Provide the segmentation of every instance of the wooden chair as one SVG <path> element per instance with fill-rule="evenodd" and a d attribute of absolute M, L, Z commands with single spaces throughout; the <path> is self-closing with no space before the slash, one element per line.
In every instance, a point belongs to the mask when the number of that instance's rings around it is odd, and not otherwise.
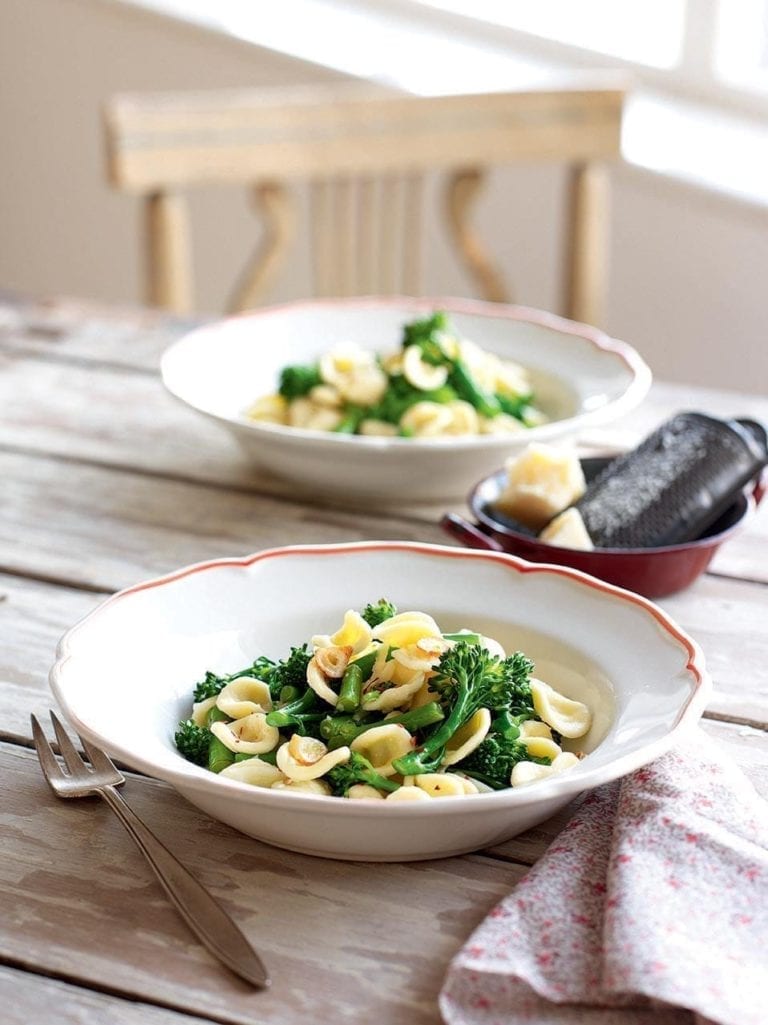
<path fill-rule="evenodd" d="M 184 314 L 193 308 L 188 226 L 183 190 L 202 184 L 237 185 L 249 188 L 263 220 L 262 242 L 233 292 L 230 309 L 236 312 L 259 303 L 296 237 L 298 217 L 292 183 L 308 183 L 314 294 L 319 295 L 420 293 L 424 176 L 437 172 L 445 176 L 445 217 L 455 247 L 482 298 L 501 301 L 510 299 L 501 275 L 470 225 L 470 213 L 488 168 L 525 160 L 555 160 L 569 164 L 564 313 L 574 319 L 600 323 L 604 285 L 607 183 L 604 162 L 618 156 L 623 90 L 604 86 L 423 98 L 345 85 L 328 89 L 118 95 L 107 105 L 106 124 L 110 180 L 116 188 L 146 197 L 147 299 L 151 304 Z"/>

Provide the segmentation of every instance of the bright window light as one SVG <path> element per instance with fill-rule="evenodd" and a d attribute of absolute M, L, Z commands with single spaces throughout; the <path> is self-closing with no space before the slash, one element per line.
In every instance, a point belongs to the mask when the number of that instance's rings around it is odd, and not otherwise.
<path fill-rule="evenodd" d="M 743 87 L 768 91 L 768 0 L 721 0 L 717 36 L 716 71 L 721 79 Z"/>
<path fill-rule="evenodd" d="M 686 5 L 685 0 L 580 0 L 460 0 L 419 0 L 423 5 L 473 17 L 549 39 L 659 68 L 673 67 L 678 61 L 681 49 Z"/>

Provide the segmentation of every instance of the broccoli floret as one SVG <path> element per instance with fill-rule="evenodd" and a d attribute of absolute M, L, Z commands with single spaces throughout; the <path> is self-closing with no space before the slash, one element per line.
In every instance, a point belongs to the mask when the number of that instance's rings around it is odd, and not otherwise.
<path fill-rule="evenodd" d="M 281 371 L 278 392 L 288 401 L 305 395 L 314 387 L 322 383 L 319 367 L 315 365 L 296 365 L 284 367 Z"/>
<path fill-rule="evenodd" d="M 374 720 L 361 723 L 355 716 L 326 716 L 320 724 L 320 733 L 330 750 L 349 745 L 359 735 L 377 726 L 395 724 L 403 725 L 411 734 L 441 721 L 446 717 L 438 702 L 429 702 L 415 709 L 387 717 L 377 716 Z"/>
<path fill-rule="evenodd" d="M 308 665 L 312 657 L 312 653 L 306 649 L 308 645 L 304 644 L 300 647 L 292 647 L 290 654 L 286 659 L 279 661 L 272 667 L 268 681 L 273 699 L 277 699 L 283 687 L 294 687 L 299 689 L 302 693 L 306 690 L 307 682 L 306 674 Z"/>
<path fill-rule="evenodd" d="M 377 626 L 381 623 L 397 614 L 397 610 L 396 606 L 385 598 L 381 598 L 377 602 L 366 605 L 361 614 L 363 619 L 373 628 Z"/>
<path fill-rule="evenodd" d="M 525 760 L 535 760 L 549 763 L 550 759 L 533 759 L 529 754 L 525 745 L 517 739 L 509 739 L 500 733 L 490 732 L 479 746 L 466 758 L 456 765 L 456 769 L 483 782 L 496 789 L 509 787 L 512 769 L 517 762 Z"/>
<path fill-rule="evenodd" d="M 336 796 L 344 796 L 354 784 L 367 784 L 381 790 L 391 792 L 397 790 L 402 785 L 389 778 L 381 776 L 367 759 L 353 750 L 348 761 L 334 767 L 326 774 L 325 778 L 331 785 Z"/>
<path fill-rule="evenodd" d="M 501 411 L 502 407 L 496 395 L 481 388 L 463 359 L 459 356 L 450 357 L 441 344 L 440 337 L 450 331 L 447 315 L 443 312 L 436 312 L 433 316 L 405 325 L 403 343 L 404 348 L 414 344 L 420 347 L 423 361 L 435 365 L 448 367 L 448 378 L 446 386 L 453 396 L 468 402 L 483 416 L 493 418 Z"/>
<path fill-rule="evenodd" d="M 205 674 L 204 678 L 196 684 L 193 696 L 194 702 L 201 702 L 208 698 L 217 696 L 226 685 L 236 679 L 246 676 L 253 677 L 263 681 L 269 683 L 271 673 L 275 665 L 272 661 L 264 656 L 259 656 L 253 664 L 232 674 L 219 675 L 209 671 Z"/>
<path fill-rule="evenodd" d="M 174 735 L 174 742 L 177 748 L 184 758 L 195 764 L 203 767 L 207 765 L 209 748 L 212 735 L 209 730 L 196 724 L 191 718 L 180 722 Z"/>
<path fill-rule="evenodd" d="M 467 722 L 479 708 L 485 707 L 493 711 L 512 710 L 530 698 L 529 678 L 534 664 L 519 651 L 503 660 L 491 654 L 485 647 L 460 641 L 440 659 L 430 686 L 438 695 L 447 717 L 443 724 L 426 739 L 419 749 L 393 761 L 394 768 L 403 776 L 436 771 L 442 760 L 445 746 L 456 731 Z"/>
<path fill-rule="evenodd" d="M 447 314 L 442 311 L 437 311 L 429 317 L 414 321 L 404 326 L 403 337 L 403 349 L 416 344 L 422 351 L 422 361 L 435 365 L 446 365 L 450 362 L 439 341 L 439 335 L 448 331 L 449 324 Z"/>

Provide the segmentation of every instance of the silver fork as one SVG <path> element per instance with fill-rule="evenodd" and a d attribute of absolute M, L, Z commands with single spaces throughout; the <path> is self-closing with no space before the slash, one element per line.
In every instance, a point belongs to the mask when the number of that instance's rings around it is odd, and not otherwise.
<path fill-rule="evenodd" d="M 63 798 L 77 798 L 96 794 L 102 798 L 117 815 L 148 861 L 173 904 L 201 943 L 230 970 L 258 988 L 268 987 L 270 980 L 262 962 L 238 927 L 202 886 L 138 818 L 115 788 L 124 782 L 124 778 L 105 753 L 80 737 L 81 744 L 90 762 L 90 767 L 81 757 L 55 713 L 51 710 L 50 715 L 58 743 L 67 771 L 61 767 L 36 717 L 31 715 L 33 738 L 44 776 L 56 794 Z"/>

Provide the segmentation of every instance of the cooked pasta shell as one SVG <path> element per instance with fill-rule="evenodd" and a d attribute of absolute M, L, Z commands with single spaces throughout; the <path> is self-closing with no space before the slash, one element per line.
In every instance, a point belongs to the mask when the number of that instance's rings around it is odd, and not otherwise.
<path fill-rule="evenodd" d="M 384 800 L 397 802 L 406 801 L 414 801 L 431 800 L 430 795 L 424 790 L 414 785 L 403 785 L 398 789 L 387 794 Z"/>
<path fill-rule="evenodd" d="M 479 433 L 479 417 L 477 412 L 471 404 L 463 400 L 453 400 L 445 405 L 451 414 L 451 420 L 445 432 L 452 435 L 475 435 Z"/>
<path fill-rule="evenodd" d="M 528 736 L 521 739 L 530 757 L 555 759 L 561 752 L 561 748 L 553 739 L 542 736 Z"/>
<path fill-rule="evenodd" d="M 367 418 L 360 421 L 358 428 L 358 433 L 362 435 L 373 437 L 395 437 L 399 433 L 397 425 L 389 422 L 372 418 Z"/>
<path fill-rule="evenodd" d="M 438 696 L 435 692 L 431 690 L 429 680 L 426 680 L 416 693 L 414 694 L 409 703 L 409 709 L 414 709 L 437 700 Z"/>
<path fill-rule="evenodd" d="M 465 758 L 480 745 L 485 738 L 490 728 L 491 722 L 491 712 L 486 708 L 482 707 L 476 711 L 472 717 L 461 728 L 455 732 L 446 745 L 445 754 L 442 760 L 442 766 L 449 766 L 457 763 Z"/>
<path fill-rule="evenodd" d="M 256 757 L 247 760 L 233 763 L 222 770 L 218 775 L 228 778 L 237 780 L 258 787 L 271 788 L 273 784 L 283 779 L 281 771 L 275 766 Z"/>
<path fill-rule="evenodd" d="M 492 418 L 480 417 L 479 430 L 481 434 L 501 435 L 504 434 L 515 434 L 527 429 L 521 421 L 509 414 L 501 412 Z"/>
<path fill-rule="evenodd" d="M 385 620 L 373 629 L 372 634 L 373 638 L 382 642 L 390 647 L 401 648 L 414 644 L 423 638 L 432 637 L 442 637 L 441 631 L 432 616 L 426 613 L 417 611 L 405 611 Z"/>
<path fill-rule="evenodd" d="M 211 709 L 216 706 L 217 697 L 215 695 L 206 699 L 201 702 L 197 702 L 193 704 L 192 718 L 196 725 L 203 727 L 207 726 L 208 720 L 208 714 Z"/>
<path fill-rule="evenodd" d="M 350 756 L 350 748 L 345 746 L 329 752 L 325 744 L 311 737 L 304 737 L 294 734 L 289 742 L 279 747 L 276 757 L 277 765 L 288 779 L 300 781 L 318 779 L 335 766 L 347 761 Z"/>
<path fill-rule="evenodd" d="M 346 400 L 361 406 L 370 406 L 379 402 L 388 388 L 388 378 L 381 368 L 373 363 L 369 365 L 359 367 L 344 377 L 337 386 L 339 391 Z"/>
<path fill-rule="evenodd" d="M 535 737 L 542 737 L 552 740 L 551 728 L 545 723 L 537 720 L 526 720 L 519 725 L 519 732 L 520 739 L 525 739 Z"/>
<path fill-rule="evenodd" d="M 442 656 L 451 646 L 450 642 L 441 637 L 425 637 L 420 639 L 415 643 L 396 649 L 392 654 L 393 659 L 408 670 L 427 672 L 433 668 Z"/>
<path fill-rule="evenodd" d="M 281 779 L 273 783 L 271 789 L 299 792 L 319 795 L 324 796 L 329 796 L 333 793 L 330 785 L 321 779 L 299 780 L 283 780 Z"/>
<path fill-rule="evenodd" d="M 216 698 L 216 705 L 224 714 L 234 719 L 239 719 L 255 712 L 269 712 L 273 705 L 268 685 L 262 681 L 253 677 L 242 676 L 232 681 L 225 686 Z"/>
<path fill-rule="evenodd" d="M 338 699 L 338 694 L 329 686 L 328 679 L 320 668 L 314 656 L 307 665 L 307 682 L 309 687 L 320 697 L 334 707 L 336 706 Z"/>
<path fill-rule="evenodd" d="M 560 752 L 554 759 L 550 766 L 526 761 L 518 762 L 513 768 L 510 780 L 511 786 L 515 787 L 523 785 L 564 772 L 578 764 L 579 760 L 577 756 L 571 752 Z"/>
<path fill-rule="evenodd" d="M 374 787 L 367 784 L 355 784 L 347 790 L 345 795 L 348 799 L 357 800 L 383 800 L 385 795 Z"/>
<path fill-rule="evenodd" d="M 531 691 L 534 708 L 541 719 L 566 738 L 573 739 L 585 735 L 591 727 L 592 717 L 590 709 L 581 702 L 570 699 L 561 694 L 545 682 L 532 677 L 531 682 Z"/>
<path fill-rule="evenodd" d="M 452 415 L 445 405 L 431 401 L 426 400 L 413 404 L 402 416 L 399 422 L 402 429 L 409 432 L 416 437 L 433 437 L 445 435 L 452 421 Z"/>
<path fill-rule="evenodd" d="M 267 724 L 264 712 L 255 712 L 229 723 L 221 722 L 215 722 L 210 725 L 211 732 L 230 750 L 236 753 L 259 754 L 273 750 L 279 742 L 280 737 L 279 732 L 276 728 Z"/>
<path fill-rule="evenodd" d="M 389 686 L 381 690 L 377 690 L 374 676 L 372 688 L 364 693 L 362 702 L 363 708 L 367 711 L 373 710 L 390 711 L 396 708 L 402 708 L 409 704 L 411 699 L 422 687 L 425 677 L 424 673 L 415 673 L 407 682 L 399 685 Z"/>
<path fill-rule="evenodd" d="M 450 796 L 460 796 L 466 794 L 463 777 L 450 773 L 426 773 L 413 776 L 415 786 L 434 798 Z"/>
<path fill-rule="evenodd" d="M 286 424 L 288 419 L 288 402 L 281 394 L 270 394 L 259 399 L 248 408 L 245 415 L 249 418 L 257 421 L 280 424 Z"/>
<path fill-rule="evenodd" d="M 422 349 L 417 345 L 409 345 L 404 351 L 402 363 L 403 374 L 408 382 L 416 388 L 425 391 L 436 389 L 441 387 L 446 383 L 448 375 L 448 367 L 444 365 L 434 365 L 426 363 L 422 358 Z"/>
<path fill-rule="evenodd" d="M 338 409 L 342 404 L 342 398 L 337 388 L 328 384 L 319 384 L 310 389 L 309 395 L 312 401 L 317 405 L 334 409 Z"/>
<path fill-rule="evenodd" d="M 374 727 L 359 735 L 350 744 L 351 750 L 360 753 L 370 762 L 380 775 L 386 777 L 394 775 L 396 771 L 392 765 L 393 760 L 411 752 L 415 745 L 414 739 L 408 730 L 402 725 L 393 723 Z"/>

